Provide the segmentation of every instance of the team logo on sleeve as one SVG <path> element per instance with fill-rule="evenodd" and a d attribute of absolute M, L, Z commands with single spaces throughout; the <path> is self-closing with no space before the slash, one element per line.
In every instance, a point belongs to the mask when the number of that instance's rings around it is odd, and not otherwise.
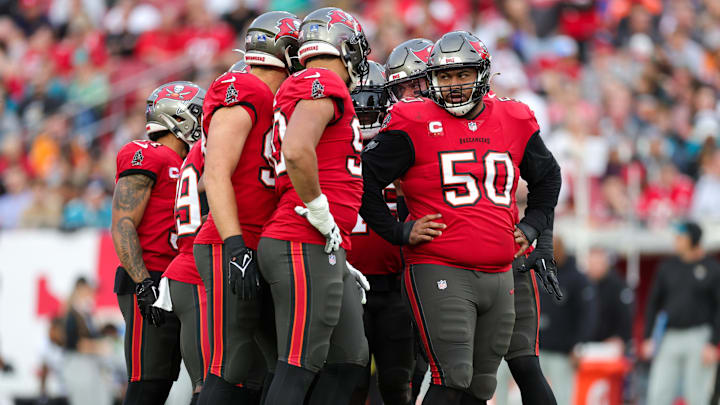
<path fill-rule="evenodd" d="M 324 97 L 324 86 L 320 83 L 319 79 L 315 79 L 312 84 L 311 93 L 312 99 L 316 99 Z"/>
<path fill-rule="evenodd" d="M 385 129 L 389 124 L 391 120 L 391 114 L 392 113 L 388 112 L 385 117 L 382 123 L 380 130 Z"/>
<path fill-rule="evenodd" d="M 138 149 L 135 153 L 131 162 L 131 166 L 141 166 L 144 159 L 143 152 L 142 154 L 142 149 Z"/>
<path fill-rule="evenodd" d="M 225 97 L 225 104 L 229 104 L 236 103 L 238 100 L 238 93 L 233 84 L 230 84 L 227 89 Z"/>

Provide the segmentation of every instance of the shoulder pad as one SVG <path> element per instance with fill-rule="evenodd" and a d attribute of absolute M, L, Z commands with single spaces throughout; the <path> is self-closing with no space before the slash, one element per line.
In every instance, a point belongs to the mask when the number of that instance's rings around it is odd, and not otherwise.
<path fill-rule="evenodd" d="M 533 111 L 525 104 L 515 99 L 504 97 L 495 98 L 497 105 L 502 106 L 505 111 L 512 117 L 520 120 L 524 120 L 535 119 Z"/>

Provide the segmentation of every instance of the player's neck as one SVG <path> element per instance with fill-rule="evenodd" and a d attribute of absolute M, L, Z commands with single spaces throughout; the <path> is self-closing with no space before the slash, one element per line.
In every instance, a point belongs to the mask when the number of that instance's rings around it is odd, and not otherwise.
<path fill-rule="evenodd" d="M 256 66 L 251 69 L 251 74 L 255 75 L 259 79 L 262 81 L 269 87 L 273 94 L 275 94 L 283 82 L 287 77 L 287 73 L 285 69 L 264 67 Z"/>
<path fill-rule="evenodd" d="M 156 141 L 163 145 L 168 147 L 173 150 L 183 159 L 185 158 L 188 152 L 188 145 L 183 141 L 178 138 L 172 133 L 168 133 L 168 134 L 161 137 Z"/>
<path fill-rule="evenodd" d="M 474 108 L 463 117 L 469 120 L 473 120 L 477 118 L 483 111 L 485 107 L 484 103 L 481 99 L 474 107 Z"/>
<path fill-rule="evenodd" d="M 309 69 L 310 68 L 324 68 L 332 71 L 339 75 L 344 82 L 349 85 L 350 83 L 350 77 L 346 67 L 342 61 L 339 57 L 325 57 L 321 58 L 314 58 L 308 61 L 305 67 Z"/>

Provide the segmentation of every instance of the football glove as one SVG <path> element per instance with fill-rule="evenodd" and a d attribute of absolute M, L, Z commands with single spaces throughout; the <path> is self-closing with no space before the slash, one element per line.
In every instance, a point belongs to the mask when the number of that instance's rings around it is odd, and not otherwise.
<path fill-rule="evenodd" d="M 159 327 L 165 322 L 164 311 L 161 309 L 153 306 L 159 295 L 158 289 L 153 280 L 149 277 L 136 285 L 136 293 L 139 310 L 144 319 L 145 319 L 153 325 Z"/>
<path fill-rule="evenodd" d="M 347 267 L 350 273 L 355 279 L 357 285 L 360 292 L 361 298 L 361 304 L 365 305 L 367 301 L 366 296 L 366 292 L 370 290 L 370 285 L 366 277 L 358 270 L 347 261 L 346 262 Z"/>
<path fill-rule="evenodd" d="M 342 241 L 340 231 L 329 209 L 329 204 L 326 196 L 323 193 L 312 201 L 307 203 L 306 207 L 298 206 L 295 207 L 295 212 L 304 217 L 326 238 L 325 253 L 329 254 L 338 250 Z"/>
<path fill-rule="evenodd" d="M 530 253 L 525 261 L 525 265 L 521 267 L 521 271 L 527 271 L 530 269 L 535 269 L 543 284 L 545 291 L 549 294 L 555 296 L 558 301 L 563 297 L 563 293 L 560 287 L 557 275 L 557 268 L 553 256 L 553 241 L 552 230 L 546 230 L 540 234 L 537 240 L 536 248 Z"/>
<path fill-rule="evenodd" d="M 252 300 L 258 297 L 260 286 L 260 277 L 255 258 L 255 252 L 251 249 L 246 247 L 242 235 L 234 235 L 224 240 L 223 244 L 228 256 L 228 282 L 232 293 L 239 296 L 240 300 Z"/>

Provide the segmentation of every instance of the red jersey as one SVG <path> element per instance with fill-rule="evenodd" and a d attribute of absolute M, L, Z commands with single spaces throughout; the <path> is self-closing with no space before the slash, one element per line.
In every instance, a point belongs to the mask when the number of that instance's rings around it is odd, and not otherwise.
<path fill-rule="evenodd" d="M 201 206 L 199 196 L 198 183 L 204 168 L 204 138 L 193 145 L 181 167 L 179 180 L 177 184 L 174 213 L 176 230 L 178 237 L 177 244 L 179 253 L 173 260 L 165 271 L 164 277 L 182 282 L 199 285 L 202 281 L 196 267 L 193 254 L 193 246 L 195 238 L 202 222 Z"/>
<path fill-rule="evenodd" d="M 361 204 L 362 188 L 362 171 L 360 153 L 363 147 L 359 124 L 347 86 L 337 74 L 327 69 L 311 68 L 294 74 L 283 83 L 276 95 L 273 134 L 273 153 L 276 175 L 276 189 L 280 199 L 277 209 L 263 231 L 263 236 L 282 240 L 325 245 L 326 241 L 324 236 L 318 231 L 304 218 L 295 213 L 294 206 L 305 206 L 295 191 L 286 170 L 284 159 L 281 152 L 281 146 L 287 123 L 292 115 L 296 105 L 301 100 L 310 100 L 328 97 L 334 101 L 335 114 L 332 120 L 325 129 L 316 148 L 319 180 L 322 191 L 327 197 L 332 215 L 342 234 L 342 247 L 350 251 L 350 234 L 357 221 L 357 215 Z"/>
<path fill-rule="evenodd" d="M 276 207 L 277 199 L 274 191 L 275 181 L 274 174 L 270 163 L 273 93 L 265 83 L 250 73 L 240 72 L 228 72 L 215 79 L 208 91 L 203 102 L 203 128 L 206 136 L 213 136 L 208 131 L 214 112 L 223 107 L 242 106 L 252 118 L 252 128 L 245 142 L 242 153 L 231 179 L 235 194 L 238 216 L 245 244 L 250 248 L 256 249 L 264 225 Z M 211 212 L 194 241 L 198 244 L 215 244 L 223 242 L 217 230 Z"/>
<path fill-rule="evenodd" d="M 405 256 L 408 264 L 431 263 L 489 272 L 509 271 L 516 250 L 513 233 L 517 219 L 515 194 L 520 174 L 520 167 L 528 140 L 539 129 L 532 111 L 525 105 L 517 101 L 490 96 L 484 98 L 485 108 L 479 116 L 471 120 L 455 117 L 428 99 L 412 98 L 396 103 L 389 111 L 382 131 L 392 136 L 393 132 L 407 134 L 414 149 L 414 163 L 403 176 L 403 190 L 412 221 L 429 214 L 442 213 L 441 219 L 447 226 L 442 235 L 431 242 L 404 248 Z"/>
<path fill-rule="evenodd" d="M 175 228 L 173 212 L 176 185 L 182 160 L 178 154 L 170 148 L 161 144 L 145 140 L 136 140 L 127 144 L 118 152 L 117 159 L 116 183 L 121 177 L 138 174 L 146 175 L 154 180 L 152 191 L 141 221 L 137 228 L 137 232 L 143 252 L 143 259 L 148 271 L 164 271 L 177 253 Z"/>
<path fill-rule="evenodd" d="M 352 249 L 347 252 L 347 259 L 349 263 L 366 275 L 386 275 L 399 273 L 402 269 L 403 263 L 402 259 L 401 248 L 390 243 L 374 232 L 362 218 L 358 213 L 356 224 L 351 233 Z M 391 212 L 396 216 L 397 214 L 397 197 L 394 184 L 390 184 L 384 191 L 385 200 Z"/>

